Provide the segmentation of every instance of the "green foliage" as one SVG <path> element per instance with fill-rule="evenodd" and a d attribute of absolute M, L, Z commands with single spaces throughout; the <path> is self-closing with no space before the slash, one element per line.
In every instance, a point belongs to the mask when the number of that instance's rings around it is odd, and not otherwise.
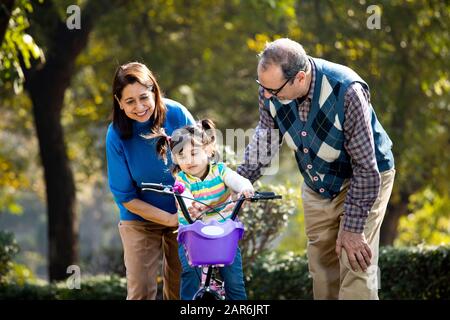
<path fill-rule="evenodd" d="M 19 248 L 12 234 L 4 231 L 0 231 L 0 284 L 6 281 L 6 278 L 8 274 L 13 267 L 13 263 L 12 261 L 15 255 L 19 252 Z"/>
<path fill-rule="evenodd" d="M 442 196 L 434 192 L 430 189 L 427 189 L 422 192 L 415 194 L 410 197 L 410 209 L 412 213 L 407 216 L 401 218 L 399 222 L 399 235 L 395 242 L 396 246 L 410 246 L 422 243 L 433 245 L 438 245 L 450 243 L 450 198 L 447 196 Z"/>
<path fill-rule="evenodd" d="M 412 299 L 416 300 L 429 299 L 449 299 L 450 295 L 448 266 L 450 265 L 450 247 L 439 247 L 381 248 L 380 253 L 379 265 L 381 270 L 381 289 L 379 293 L 380 299 Z M 308 271 L 307 259 L 304 255 L 271 253 L 260 256 L 249 268 L 252 272 L 245 271 L 252 276 L 247 277 L 246 283 L 249 299 L 257 299 L 261 300 L 270 299 L 312 299 L 312 281 Z M 126 299 L 126 282 L 124 278 L 103 275 L 101 276 L 82 278 L 80 289 L 68 289 L 65 282 L 49 285 L 44 283 L 19 285 L 14 283 L 0 285 L 0 299 L 40 300 L 45 299 L 74 299 L 79 300 Z"/>
<path fill-rule="evenodd" d="M 293 252 L 297 254 L 300 254 L 305 252 L 307 244 L 307 237 L 305 231 L 303 205 L 301 196 L 301 192 L 300 183 L 295 187 L 288 183 L 287 188 L 294 190 L 292 194 L 293 194 L 297 209 L 296 213 L 289 219 L 287 227 L 277 248 L 277 252 Z"/>
<path fill-rule="evenodd" d="M 15 284 L 0 284 L 0 295 L 2 300 L 52 300 L 56 299 L 57 295 L 57 291 L 54 285 L 43 285 L 29 284 L 27 283 L 22 286 Z"/>
<path fill-rule="evenodd" d="M 27 267 L 13 262 L 13 259 L 19 251 L 19 247 L 11 233 L 0 231 L 0 299 L 45 300 L 53 299 L 62 300 L 79 300 L 124 299 L 126 296 L 126 280 L 116 275 L 104 275 L 81 277 L 82 289 L 69 289 L 66 282 L 48 284 L 44 281 L 36 279 Z"/>
<path fill-rule="evenodd" d="M 32 123 L 32 117 L 30 117 L 31 108 L 29 100 L 22 92 L 24 80 L 23 68 L 29 68 L 34 59 L 44 59 L 43 52 L 36 44 L 32 36 L 27 33 L 30 25 L 27 15 L 32 12 L 33 8 L 29 0 L 19 0 L 15 2 L 3 41 L 0 45 L 0 89 L 2 116 L 0 123 L 0 211 L 7 211 L 14 214 L 22 214 L 23 208 L 18 204 L 17 195 L 19 190 L 30 187 L 28 169 L 34 167 L 32 161 L 35 157 L 31 154 L 33 139 L 30 143 Z M 23 64 L 19 63 L 22 58 Z"/>
<path fill-rule="evenodd" d="M 30 25 L 26 14 L 33 11 L 31 3 L 27 0 L 19 0 L 12 12 L 8 28 L 0 49 L 0 88 L 7 84 L 13 84 L 13 89 L 16 94 L 22 92 L 24 80 L 24 75 L 20 61 L 21 58 L 25 67 L 30 69 L 32 60 L 37 59 L 44 58 L 43 52 L 38 46 L 31 35 L 25 32 Z"/>
<path fill-rule="evenodd" d="M 114 67 L 130 60 L 138 60 L 145 63 L 155 72 L 166 95 L 185 104 L 195 117 L 212 117 L 220 128 L 252 128 L 257 120 L 256 55 L 267 42 L 283 36 L 288 36 L 302 43 L 309 54 L 347 65 L 357 71 L 371 86 L 371 100 L 381 122 L 394 142 L 394 151 L 398 175 L 391 200 L 392 205 L 407 202 L 410 195 L 431 185 L 439 195 L 450 189 L 450 153 L 440 152 L 449 148 L 450 135 L 449 98 L 450 42 L 449 3 L 434 1 L 381 1 L 377 4 L 381 10 L 381 29 L 369 30 L 366 25 L 369 15 L 366 11 L 369 4 L 365 1 L 353 2 L 309 1 L 198 1 L 194 4 L 176 0 L 169 3 L 165 1 L 136 1 L 132 5 L 117 9 L 115 13 L 107 16 L 93 33 L 88 47 L 78 59 L 74 83 L 67 95 L 67 107 L 64 113 L 67 132 L 74 138 L 69 141 L 70 155 L 79 176 L 91 175 L 104 169 L 103 132 L 100 127 L 105 128 L 111 107 L 110 84 Z M 291 161 L 285 165 L 296 171 L 295 164 Z M 290 242 L 286 239 L 283 246 Z"/>
<path fill-rule="evenodd" d="M 23 285 L 26 283 L 35 283 L 37 280 L 32 271 L 26 266 L 22 264 L 14 263 L 12 263 L 11 269 L 10 271 L 5 278 L 5 281 L 9 283 L 15 283 L 19 285 Z"/>
<path fill-rule="evenodd" d="M 307 260 L 304 255 L 298 255 L 291 253 L 286 253 L 282 254 L 273 252 L 259 257 L 250 267 L 251 273 L 248 268 L 244 271 L 252 276 L 247 276 L 247 283 L 246 283 L 249 299 L 264 299 L 262 300 L 273 299 L 279 300 L 286 299 L 312 299 L 312 280 L 309 274 Z"/>
<path fill-rule="evenodd" d="M 220 128 L 252 128 L 257 120 L 256 53 L 263 49 L 265 42 L 285 35 L 302 43 L 309 54 L 347 65 L 357 71 L 370 85 L 372 103 L 383 125 L 393 140 L 397 173 L 391 204 L 412 200 L 413 215 L 400 221 L 400 238 L 397 245 L 414 244 L 424 241 L 431 243 L 448 242 L 448 195 L 450 176 L 449 130 L 450 10 L 448 2 L 416 0 L 406 1 L 377 1 L 382 13 L 380 30 L 367 30 L 367 1 L 352 2 L 273 0 L 165 1 L 138 0 L 114 8 L 96 24 L 87 47 L 77 59 L 70 87 L 66 92 L 62 117 L 69 156 L 79 190 L 89 193 L 86 184 L 99 181 L 105 170 L 104 137 L 112 105 L 111 82 L 114 70 L 119 64 L 132 60 L 143 61 L 154 71 L 166 95 L 185 104 L 196 118 L 212 117 Z M 17 56 L 22 53 L 26 64 L 36 58 L 44 59 L 34 40 L 51 55 L 55 47 L 47 44 L 46 27 L 57 21 L 46 21 L 43 26 L 33 25 L 28 29 L 29 0 L 19 0 L 0 52 L 1 109 L 0 130 L 0 210 L 19 213 L 21 209 L 14 199 L 19 190 L 30 187 L 44 199 L 42 172 L 38 169 L 38 146 L 33 129 L 31 101 L 23 92 L 18 94 L 24 77 Z M 283 219 L 270 219 L 280 224 L 271 230 L 261 220 L 256 224 L 255 233 L 247 232 L 245 255 L 250 261 L 261 252 L 252 250 L 265 239 L 275 239 L 274 233 L 285 225 L 284 215 L 279 211 L 275 214 Z M 298 191 L 294 193 L 286 214 L 296 218 L 279 248 L 290 251 L 294 242 L 304 246 L 301 212 L 293 213 L 294 208 L 301 209 Z M 69 1 L 54 1 L 62 22 Z M 420 192 L 428 188 L 433 190 L 432 199 Z M 287 166 L 298 173 L 291 155 Z M 261 208 L 257 207 L 255 217 L 261 214 Z M 289 193 L 290 186 L 281 191 Z M 266 208 L 272 214 L 273 208 Z"/>
<path fill-rule="evenodd" d="M 380 299 L 450 299 L 450 275 L 448 271 L 450 264 L 450 246 L 444 246 L 440 247 L 421 247 L 397 248 L 387 247 L 380 250 L 379 264 L 381 279 L 381 289 L 379 293 Z M 302 255 L 287 254 L 283 255 L 272 253 L 258 259 L 251 267 L 251 276 L 246 283 L 250 299 L 312 299 L 312 280 L 309 275 L 306 256 Z"/>
<path fill-rule="evenodd" d="M 18 253 L 19 253 L 20 249 L 15 239 L 13 234 L 9 232 L 0 231 L 0 285 L 7 283 L 10 284 L 24 285 L 26 283 L 34 283 L 36 279 L 30 269 L 24 265 L 16 263 L 13 260 Z"/>
<path fill-rule="evenodd" d="M 25 146 L 19 143 L 23 141 L 19 135 L 8 132 L 11 129 L 0 124 L 0 130 L 3 130 L 0 134 L 0 208 L 0 212 L 5 210 L 13 214 L 21 214 L 23 210 L 22 206 L 17 201 L 19 191 L 30 187 L 30 176 L 27 175 L 28 171 L 28 166 L 33 167 L 29 162 L 29 157 L 31 153 L 31 148 L 25 148 Z M 15 140 L 19 144 L 10 144 L 11 140 Z"/>
<path fill-rule="evenodd" d="M 108 275 L 99 275 L 97 276 L 89 277 L 86 279 L 82 279 L 80 289 L 68 289 L 65 282 L 61 282 L 56 285 L 57 291 L 58 292 L 57 299 L 66 300 L 121 300 L 125 299 L 127 294 L 126 283 L 126 278 L 121 278 L 115 275 L 110 276 Z"/>
<path fill-rule="evenodd" d="M 100 276 L 87 277 L 86 279 L 82 278 L 80 289 L 68 289 L 66 282 L 61 282 L 49 285 L 44 283 L 36 284 L 27 283 L 23 285 L 15 284 L 8 284 L 0 285 L 0 299 L 31 300 L 124 300 L 126 297 L 126 280 L 117 276 L 98 275 Z"/>
<path fill-rule="evenodd" d="M 272 185 L 265 185 L 258 182 L 255 186 L 256 191 L 271 191 L 283 196 L 281 200 L 262 201 L 248 205 L 241 211 L 240 218 L 244 224 L 246 229 L 243 238 L 240 243 L 243 259 L 243 264 L 244 268 L 254 262 L 258 256 L 268 251 L 273 240 L 276 239 L 287 225 L 289 218 L 297 212 L 298 208 L 298 194 L 295 189 L 280 185 L 276 186 Z"/>
<path fill-rule="evenodd" d="M 450 275 L 449 271 L 450 261 L 450 246 L 429 247 L 419 246 L 418 247 L 400 248 L 394 248 L 390 247 L 384 248 L 380 251 L 379 265 L 381 269 L 381 286 L 380 299 L 450 299 Z"/>

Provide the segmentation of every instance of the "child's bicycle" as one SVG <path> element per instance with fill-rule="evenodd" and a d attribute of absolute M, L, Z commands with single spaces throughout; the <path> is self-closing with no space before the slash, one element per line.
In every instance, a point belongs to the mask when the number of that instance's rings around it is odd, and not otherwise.
<path fill-rule="evenodd" d="M 225 295 L 224 282 L 218 278 L 218 267 L 232 264 L 238 247 L 238 241 L 242 238 L 244 231 L 244 227 L 241 222 L 235 220 L 245 200 L 249 200 L 253 202 L 264 200 L 281 199 L 281 196 L 271 192 L 255 192 L 254 196 L 247 198 L 243 197 L 229 202 L 236 202 L 230 219 L 223 222 L 213 221 L 205 223 L 198 218 L 194 221 L 190 216 L 182 195 L 184 190 L 184 186 L 180 184 L 170 185 L 166 185 L 151 183 L 142 183 L 141 190 L 145 192 L 148 191 L 155 191 L 175 196 L 178 205 L 189 225 L 180 225 L 178 232 L 177 240 L 184 246 L 189 265 L 193 266 L 200 267 L 202 276 L 200 280 L 201 286 L 194 296 L 192 300 L 225 300 Z M 208 210 L 213 210 L 221 214 L 214 208 L 192 198 L 188 198 L 189 200 L 196 201 L 208 207 Z"/>

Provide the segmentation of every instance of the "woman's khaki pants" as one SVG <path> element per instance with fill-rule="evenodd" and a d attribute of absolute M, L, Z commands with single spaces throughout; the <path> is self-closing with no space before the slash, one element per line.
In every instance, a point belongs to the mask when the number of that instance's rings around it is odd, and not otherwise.
<path fill-rule="evenodd" d="M 395 174 L 395 169 L 381 173 L 381 183 L 379 195 L 370 212 L 364 229 L 364 233 L 372 252 L 371 266 L 365 272 L 360 270 L 355 272 L 350 266 L 345 250 L 342 249 L 340 260 L 335 251 L 336 241 L 339 229 L 343 227 L 344 201 L 348 191 L 348 184 L 337 197 L 331 200 L 322 197 L 303 183 L 302 190 L 302 196 L 304 209 L 306 234 L 308 238 L 307 250 L 309 269 L 313 282 L 314 299 L 367 299 L 374 300 L 378 299 L 379 280 L 378 258 L 380 229 L 391 193 Z"/>
<path fill-rule="evenodd" d="M 124 250 L 124 260 L 126 269 L 127 287 L 127 300 L 155 300 L 157 292 L 157 279 L 161 256 L 163 259 L 162 263 L 163 269 L 163 299 L 168 300 L 172 300 L 179 299 L 180 279 L 181 267 L 178 255 L 178 244 L 176 238 L 176 233 L 172 233 L 178 228 L 168 227 L 148 221 L 119 221 L 119 230 Z"/>

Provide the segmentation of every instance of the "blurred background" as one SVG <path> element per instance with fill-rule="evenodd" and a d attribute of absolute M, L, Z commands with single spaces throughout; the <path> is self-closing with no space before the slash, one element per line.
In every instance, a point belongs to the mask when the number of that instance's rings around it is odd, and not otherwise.
<path fill-rule="evenodd" d="M 82 0 L 0 0 L 0 276 L 5 283 L 34 284 L 66 279 L 68 265 L 79 265 L 83 275 L 117 275 L 122 289 L 124 271 L 121 244 L 117 228 L 119 215 L 108 188 L 105 158 L 105 136 L 112 109 L 111 85 L 114 72 L 119 65 L 131 61 L 142 61 L 155 73 L 165 96 L 183 103 L 196 118 L 211 117 L 221 129 L 254 129 L 258 119 L 256 72 L 257 56 L 267 41 L 288 37 L 301 43 L 308 54 L 349 66 L 359 73 L 371 88 L 372 103 L 379 119 L 393 141 L 397 174 L 393 192 L 381 231 L 381 244 L 389 252 L 399 252 L 403 249 L 433 252 L 447 248 L 436 268 L 447 274 L 450 267 L 448 247 L 450 243 L 450 5 L 448 1 L 381 1 L 267 0 Z M 306 246 L 300 189 L 302 179 L 290 150 L 283 144 L 277 175 L 263 177 L 261 188 L 273 189 L 285 195 L 285 200 L 271 208 L 263 207 L 249 231 L 245 244 L 248 261 L 253 261 L 261 253 L 277 254 L 281 257 L 303 257 Z M 56 246 L 58 255 L 48 256 L 48 246 Z M 411 275 L 418 268 L 411 265 Z M 276 219 L 275 227 L 267 228 Z M 264 297 L 255 291 L 254 297 Z"/>

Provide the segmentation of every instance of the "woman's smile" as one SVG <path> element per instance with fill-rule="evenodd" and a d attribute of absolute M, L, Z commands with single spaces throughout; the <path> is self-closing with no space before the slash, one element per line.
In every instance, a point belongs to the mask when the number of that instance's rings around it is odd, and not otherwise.
<path fill-rule="evenodd" d="M 147 109 L 143 111 L 138 113 L 134 113 L 139 117 L 142 117 L 146 115 L 149 109 Z"/>

